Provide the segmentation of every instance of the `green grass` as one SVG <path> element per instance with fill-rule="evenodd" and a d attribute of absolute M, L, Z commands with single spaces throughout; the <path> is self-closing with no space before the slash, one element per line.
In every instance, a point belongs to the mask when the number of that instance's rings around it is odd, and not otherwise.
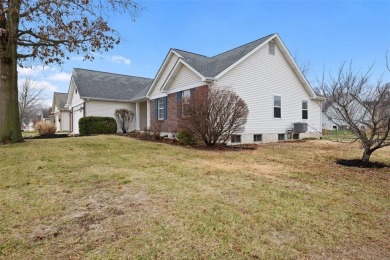
<path fill-rule="evenodd" d="M 7 259 L 116 259 L 120 258 L 143 259 L 157 258 L 170 259 L 277 259 L 310 258 L 385 259 L 390 257 L 390 179 L 389 168 L 373 169 L 348 168 L 334 164 L 337 158 L 359 158 L 361 151 L 356 144 L 342 144 L 325 141 L 310 141 L 302 143 L 282 143 L 265 145 L 254 151 L 217 152 L 196 150 L 116 136 L 94 136 L 44 140 L 29 140 L 24 143 L 0 147 L 0 258 Z M 389 149 L 383 149 L 372 155 L 372 160 L 390 164 Z"/>

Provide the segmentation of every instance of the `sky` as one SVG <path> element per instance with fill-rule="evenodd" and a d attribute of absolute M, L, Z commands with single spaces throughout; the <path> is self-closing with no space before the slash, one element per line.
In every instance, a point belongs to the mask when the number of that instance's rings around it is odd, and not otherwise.
<path fill-rule="evenodd" d="M 79 56 L 75 55 L 61 67 L 52 66 L 46 67 L 35 63 L 32 68 L 19 68 L 19 78 L 31 78 L 37 86 L 46 86 L 46 103 L 51 104 L 53 92 L 67 92 L 73 67 L 144 77 L 154 78 L 170 48 L 176 48 L 209 56 L 215 55 L 255 40 L 272 33 L 278 33 L 282 40 L 298 63 L 309 63 L 308 80 L 314 86 L 325 71 L 326 76 L 335 72 L 343 62 L 352 62 L 356 71 L 365 71 L 373 66 L 371 73 L 373 78 L 383 77 L 386 81 L 390 80 L 390 72 L 385 72 L 386 53 L 388 49 L 390 54 L 390 1 L 242 1 L 209 1 L 205 0 L 193 1 L 153 1 L 139 0 L 138 3 L 144 8 L 134 22 L 126 15 L 110 15 L 108 19 L 111 26 L 118 31 L 122 38 L 121 43 L 107 53 L 95 54 L 95 61 L 83 61 Z"/>

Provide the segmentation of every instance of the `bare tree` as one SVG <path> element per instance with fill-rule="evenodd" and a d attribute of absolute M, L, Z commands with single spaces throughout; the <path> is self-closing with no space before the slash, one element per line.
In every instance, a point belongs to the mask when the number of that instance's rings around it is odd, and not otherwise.
<path fill-rule="evenodd" d="M 181 121 L 180 128 L 192 134 L 209 146 L 214 146 L 218 144 L 226 142 L 232 134 L 242 132 L 247 121 L 247 117 L 249 112 L 246 102 L 231 90 L 226 88 L 215 86 L 198 88 L 193 91 L 189 100 L 183 100 L 186 104 L 182 106 L 185 111 L 183 111 L 184 116 Z"/>
<path fill-rule="evenodd" d="M 64 59 L 69 59 L 69 53 L 83 54 L 85 59 L 93 59 L 92 53 L 107 51 L 120 42 L 120 35 L 108 25 L 108 19 L 111 12 L 130 14 L 133 20 L 141 7 L 132 0 L 69 0 L 65 1 L 55 0 L 0 0 L 0 143 L 17 142 L 22 140 L 18 107 L 17 65 L 22 66 L 35 59 L 46 65 L 53 63 L 61 64 Z"/>
<path fill-rule="evenodd" d="M 371 69 L 362 74 L 354 71 L 352 67 L 352 62 L 347 68 L 344 63 L 339 69 L 336 77 L 330 76 L 328 80 L 323 76 L 320 86 L 322 93 L 330 106 L 326 113 L 328 118 L 337 125 L 347 125 L 360 142 L 364 150 L 361 161 L 368 162 L 372 153 L 381 148 L 390 145 L 390 140 L 389 136 L 390 128 L 390 82 L 384 82 L 380 79 L 373 83 L 370 78 L 370 73 Z"/>
<path fill-rule="evenodd" d="M 133 112 L 128 110 L 129 109 L 116 109 L 115 112 L 116 121 L 121 128 L 124 134 L 126 134 L 129 127 L 135 116 Z"/>
<path fill-rule="evenodd" d="M 40 86 L 37 86 L 31 79 L 27 78 L 22 80 L 19 84 L 19 107 L 20 117 L 21 121 L 25 120 L 29 120 L 32 114 L 36 114 L 37 109 L 39 108 L 43 100 L 45 88 Z"/>

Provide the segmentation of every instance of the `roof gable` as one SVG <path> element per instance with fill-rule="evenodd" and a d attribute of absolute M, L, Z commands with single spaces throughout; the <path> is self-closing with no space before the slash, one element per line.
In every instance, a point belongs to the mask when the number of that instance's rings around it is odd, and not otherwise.
<path fill-rule="evenodd" d="M 144 96 L 153 80 L 149 78 L 138 77 L 104 72 L 75 68 L 73 71 L 72 78 L 77 88 L 81 98 L 84 99 L 89 98 L 94 99 L 117 100 L 127 101 Z"/>
<path fill-rule="evenodd" d="M 176 52 L 182 56 L 184 61 L 200 73 L 205 77 L 215 77 L 222 72 L 238 61 L 263 43 L 272 38 L 276 34 L 272 34 L 259 39 L 235 48 L 217 55 L 210 57 L 181 50 L 177 49 L 172 49 Z"/>
<path fill-rule="evenodd" d="M 58 110 L 67 110 L 67 108 L 65 108 L 66 102 L 67 104 L 68 93 L 62 93 L 54 92 L 53 99 L 52 111 L 54 112 L 55 110 L 55 106 L 57 106 Z"/>

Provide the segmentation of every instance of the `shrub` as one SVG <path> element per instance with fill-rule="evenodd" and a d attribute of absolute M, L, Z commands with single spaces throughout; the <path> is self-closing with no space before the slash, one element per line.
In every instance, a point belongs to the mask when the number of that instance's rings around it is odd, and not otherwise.
<path fill-rule="evenodd" d="M 92 116 L 88 117 L 84 117 L 79 120 L 79 129 L 80 135 L 102 134 L 113 134 L 117 132 L 117 124 L 114 118 L 110 117 L 99 117 Z"/>
<path fill-rule="evenodd" d="M 123 133 L 126 134 L 129 127 L 135 116 L 135 114 L 127 109 L 116 109 L 115 112 L 116 121 L 121 128 Z"/>
<path fill-rule="evenodd" d="M 180 122 L 180 128 L 189 133 L 191 133 L 208 146 L 213 146 L 224 143 L 230 138 L 232 134 L 242 132 L 247 121 L 247 117 L 249 112 L 247 105 L 243 99 L 241 98 L 231 89 L 214 85 L 206 88 L 198 88 L 191 92 L 191 97 L 187 100 L 182 101 L 185 116 Z"/>
<path fill-rule="evenodd" d="M 35 131 L 39 133 L 39 135 L 51 135 L 56 133 L 56 129 L 57 130 L 55 125 L 48 121 L 40 121 L 35 124 Z"/>
<path fill-rule="evenodd" d="M 197 144 L 197 140 L 194 135 L 186 131 L 182 130 L 180 130 L 177 135 L 178 142 L 183 145 L 193 145 Z"/>

